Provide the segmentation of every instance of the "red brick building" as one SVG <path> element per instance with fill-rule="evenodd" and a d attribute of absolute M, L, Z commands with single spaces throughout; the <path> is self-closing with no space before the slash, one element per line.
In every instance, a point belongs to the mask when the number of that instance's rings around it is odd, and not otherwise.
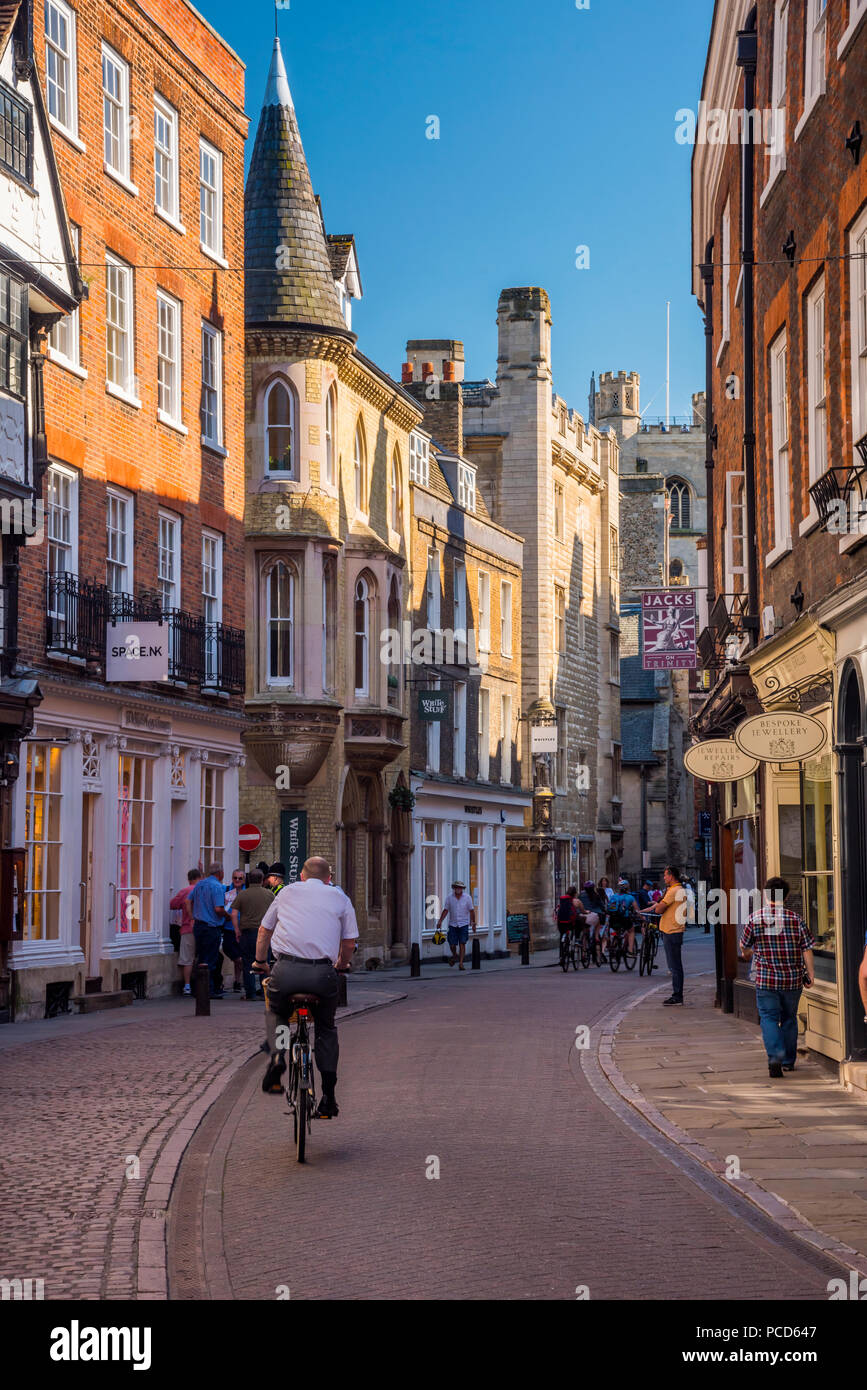
<path fill-rule="evenodd" d="M 817 984 L 801 1001 L 807 1043 L 843 1064 L 847 1079 L 867 1085 L 867 1030 L 857 989 L 857 969 L 864 947 L 864 903 L 867 892 L 867 783 L 863 760 L 867 674 L 867 153 L 862 144 L 867 128 L 867 3 L 863 0 L 742 0 L 715 6 L 693 161 L 693 288 L 706 317 L 709 410 L 708 621 L 701 646 L 716 683 L 695 727 L 701 737 L 730 736 L 746 715 L 789 712 L 812 716 L 825 729 L 825 745 L 799 762 L 765 762 L 741 782 L 716 784 L 716 863 L 723 887 L 751 888 L 781 873 L 816 940 Z M 747 1011 L 755 1009 L 750 985 L 735 958 L 735 928 L 725 931 L 722 1003 Z"/>
<path fill-rule="evenodd" d="M 168 901 L 196 862 L 236 857 L 243 677 L 243 219 L 244 75 L 242 62 L 185 0 L 103 3 L 98 0 L 47 0 L 36 47 L 70 224 L 89 298 L 52 333 L 45 370 L 47 452 L 45 544 L 26 550 L 21 596 L 21 647 L 44 693 L 33 734 L 23 749 L 15 815 L 28 856 L 25 928 L 13 951 L 17 1017 L 39 1016 L 88 989 L 169 991 L 177 975 L 169 934 Z M 137 658 L 107 670 L 107 636 L 129 654 L 142 623 L 142 640 L 162 649 L 153 667 L 142 668 Z"/>

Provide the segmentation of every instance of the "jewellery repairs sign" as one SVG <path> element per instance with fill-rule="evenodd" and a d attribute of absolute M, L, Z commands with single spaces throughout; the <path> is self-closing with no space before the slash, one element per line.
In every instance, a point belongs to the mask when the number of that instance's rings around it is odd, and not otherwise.
<path fill-rule="evenodd" d="M 684 756 L 684 767 L 698 780 L 712 782 L 723 782 L 740 780 L 754 772 L 758 766 L 758 759 L 745 753 L 731 739 L 710 739 L 693 745 Z"/>
<path fill-rule="evenodd" d="M 109 622 L 106 631 L 107 643 L 106 682 L 140 682 L 163 681 L 168 680 L 169 654 L 169 625 L 152 622 Z"/>
<path fill-rule="evenodd" d="M 644 670 L 665 670 L 692 669 L 696 667 L 696 642 L 697 632 L 696 591 L 686 588 L 671 590 L 643 591 L 642 597 L 641 632 L 642 666 Z"/>

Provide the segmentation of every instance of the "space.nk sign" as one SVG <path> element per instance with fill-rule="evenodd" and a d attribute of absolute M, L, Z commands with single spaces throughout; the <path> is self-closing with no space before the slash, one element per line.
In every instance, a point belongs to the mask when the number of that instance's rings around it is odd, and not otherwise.
<path fill-rule="evenodd" d="M 169 672 L 169 625 L 156 622 L 111 622 L 107 625 L 106 660 L 106 682 L 146 682 L 167 680 Z"/>
<path fill-rule="evenodd" d="M 696 651 L 697 625 L 696 594 L 694 590 L 684 589 L 648 591 L 642 592 L 642 666 L 644 670 L 663 670 L 694 669 L 697 664 Z"/>

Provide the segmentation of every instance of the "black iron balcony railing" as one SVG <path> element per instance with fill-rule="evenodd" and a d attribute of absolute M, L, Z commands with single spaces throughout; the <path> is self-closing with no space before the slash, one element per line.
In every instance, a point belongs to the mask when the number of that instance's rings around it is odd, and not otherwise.
<path fill-rule="evenodd" d="M 808 488 L 819 516 L 821 528 L 845 532 L 851 529 L 860 529 L 862 516 L 867 508 L 867 433 L 855 443 L 855 458 L 851 466 L 831 466 Z"/>
<path fill-rule="evenodd" d="M 82 580 L 76 574 L 62 573 L 47 576 L 47 646 L 50 652 L 80 658 L 86 661 L 101 661 L 105 656 L 107 624 L 112 621 L 164 622 L 169 630 L 169 678 L 174 681 L 200 685 L 202 689 L 228 692 L 244 690 L 244 632 L 221 624 L 209 624 L 202 618 L 176 608 L 165 608 L 158 593 L 144 591 L 136 595 L 111 591 L 106 586 Z"/>

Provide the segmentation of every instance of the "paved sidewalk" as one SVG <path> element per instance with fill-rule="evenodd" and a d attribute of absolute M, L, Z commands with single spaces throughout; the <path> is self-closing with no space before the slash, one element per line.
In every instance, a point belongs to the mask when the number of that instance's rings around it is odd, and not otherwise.
<path fill-rule="evenodd" d="M 0 1119 L 5 1137 L 0 1165 L 5 1217 L 0 1237 L 0 1278 L 43 1278 L 45 1299 L 166 1298 L 165 1213 L 178 1164 L 198 1125 L 240 1067 L 255 1055 L 264 1036 L 264 1010 L 230 993 L 223 1001 L 213 1001 L 210 1017 L 194 1017 L 194 1001 L 179 996 L 143 1002 L 111 1012 L 12 1025 L 0 1030 Z M 349 1008 L 339 1011 L 338 1019 L 407 997 L 399 983 L 349 979 Z"/>
<path fill-rule="evenodd" d="M 807 1223 L 816 1233 L 798 1232 L 808 1239 L 867 1272 L 867 1261 L 851 1255 L 867 1256 L 867 1106 L 857 1096 L 847 1093 L 818 1062 L 800 1053 L 795 1072 L 775 1081 L 768 1076 L 766 1055 L 757 1028 L 713 1008 L 714 982 L 693 980 L 684 1009 L 662 1009 L 666 986 L 624 1013 L 614 1031 L 613 1046 L 599 1053 L 604 1068 L 621 1093 L 663 1132 L 758 1203 L 790 1230 Z"/>

